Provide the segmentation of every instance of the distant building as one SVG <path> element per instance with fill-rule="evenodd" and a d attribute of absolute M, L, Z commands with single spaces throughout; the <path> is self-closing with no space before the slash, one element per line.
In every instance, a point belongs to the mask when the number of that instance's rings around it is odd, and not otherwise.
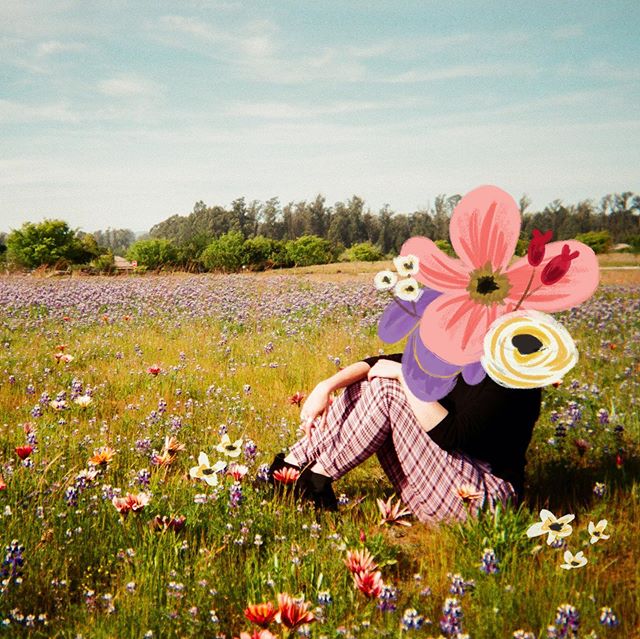
<path fill-rule="evenodd" d="M 120 256 L 114 256 L 114 267 L 119 271 L 131 271 L 135 269 L 137 265 L 131 262 Z"/>

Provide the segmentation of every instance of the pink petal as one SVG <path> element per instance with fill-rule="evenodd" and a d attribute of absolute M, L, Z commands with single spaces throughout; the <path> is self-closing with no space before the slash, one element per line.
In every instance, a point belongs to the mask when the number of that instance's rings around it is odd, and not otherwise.
<path fill-rule="evenodd" d="M 423 284 L 437 291 L 444 292 L 458 292 L 465 289 L 469 281 L 469 273 L 470 269 L 459 260 L 448 256 L 436 246 L 433 241 L 425 237 L 412 237 L 403 244 L 400 255 L 416 255 L 420 261 L 420 270 L 414 277 Z"/>
<path fill-rule="evenodd" d="M 487 306 L 473 302 L 466 293 L 456 294 L 445 293 L 430 304 L 422 316 L 420 327 L 420 336 L 425 346 L 440 358 L 452 364 L 462 366 L 479 360 L 483 353 L 483 340 L 490 324 L 499 315 L 505 312 L 505 307 L 497 304 Z"/>
<path fill-rule="evenodd" d="M 506 268 L 514 253 L 519 236 L 521 222 L 519 209 L 513 198 L 506 192 L 494 186 L 482 186 L 465 195 L 460 201 L 453 212 L 449 231 L 452 245 L 462 261 L 472 266 L 469 270 L 482 267 L 488 262 L 497 270 Z"/>
<path fill-rule="evenodd" d="M 597 257 L 590 247 L 574 240 L 552 242 L 546 246 L 545 259 L 536 267 L 530 290 L 534 292 L 522 302 L 521 308 L 552 312 L 561 311 L 578 305 L 590 297 L 597 287 L 599 280 L 599 267 Z M 546 264 L 554 257 L 559 254 L 566 243 L 572 251 L 579 250 L 579 256 L 572 261 L 568 272 L 555 284 L 546 286 L 541 283 L 540 275 Z M 507 269 L 507 275 L 512 286 L 505 302 L 516 305 L 526 289 L 533 269 L 529 264 L 527 257 L 522 257 Z"/>

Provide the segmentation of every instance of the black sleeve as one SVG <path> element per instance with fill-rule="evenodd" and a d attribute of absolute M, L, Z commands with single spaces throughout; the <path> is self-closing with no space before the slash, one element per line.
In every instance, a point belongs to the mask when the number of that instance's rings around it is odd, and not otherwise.
<path fill-rule="evenodd" d="M 448 451 L 460 450 L 467 451 L 482 449 L 492 445 L 499 447 L 503 442 L 489 442 L 488 438 L 502 431 L 505 426 L 512 422 L 514 429 L 520 421 L 535 423 L 539 413 L 539 389 L 532 393 L 502 387 L 494 383 L 484 383 L 481 392 L 470 392 L 467 401 L 457 401 L 455 410 L 450 410 L 444 419 L 428 432 L 433 441 L 441 448 Z"/>
<path fill-rule="evenodd" d="M 381 359 L 385 359 L 400 362 L 402 361 L 402 353 L 396 353 L 398 354 L 383 355 L 371 357 L 361 360 L 366 363 L 371 367 Z"/>

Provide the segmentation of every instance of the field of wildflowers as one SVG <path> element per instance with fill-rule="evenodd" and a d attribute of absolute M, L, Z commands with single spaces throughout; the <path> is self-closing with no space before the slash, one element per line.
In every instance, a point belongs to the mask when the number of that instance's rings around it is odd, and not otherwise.
<path fill-rule="evenodd" d="M 0 637 L 256 637 L 362 637 L 393 636 L 526 639 L 549 637 L 638 637 L 638 550 L 640 546 L 639 423 L 640 300 L 637 286 L 604 285 L 590 301 L 562 316 L 580 349 L 580 362 L 560 386 L 545 389 L 543 410 L 529 454 L 526 503 L 519 509 L 483 513 L 465 523 L 429 528 L 411 519 L 395 498 L 374 458 L 337 483 L 339 513 L 320 513 L 295 501 L 285 472 L 275 490 L 265 480 L 265 463 L 297 438 L 299 403 L 318 381 L 344 364 L 389 348 L 376 337 L 377 321 L 388 300 L 374 290 L 371 279 L 302 276 L 298 275 L 164 276 L 53 280 L 18 277 L 0 279 L 0 541 L 4 551 L 0 573 Z"/>

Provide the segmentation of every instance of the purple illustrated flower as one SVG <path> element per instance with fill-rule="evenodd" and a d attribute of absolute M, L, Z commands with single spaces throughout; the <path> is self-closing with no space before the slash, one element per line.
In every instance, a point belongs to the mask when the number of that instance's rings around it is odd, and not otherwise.
<path fill-rule="evenodd" d="M 479 361 L 462 366 L 455 365 L 444 361 L 429 350 L 422 341 L 419 330 L 421 318 L 428 305 L 438 298 L 442 293 L 424 287 L 415 302 L 401 300 L 395 297 L 384 311 L 378 323 L 378 335 L 385 342 L 394 343 L 408 336 L 402 359 L 402 372 L 408 387 L 422 401 L 436 401 L 449 393 L 455 385 L 460 372 L 468 384 L 474 385 L 483 380 L 486 374 Z"/>

